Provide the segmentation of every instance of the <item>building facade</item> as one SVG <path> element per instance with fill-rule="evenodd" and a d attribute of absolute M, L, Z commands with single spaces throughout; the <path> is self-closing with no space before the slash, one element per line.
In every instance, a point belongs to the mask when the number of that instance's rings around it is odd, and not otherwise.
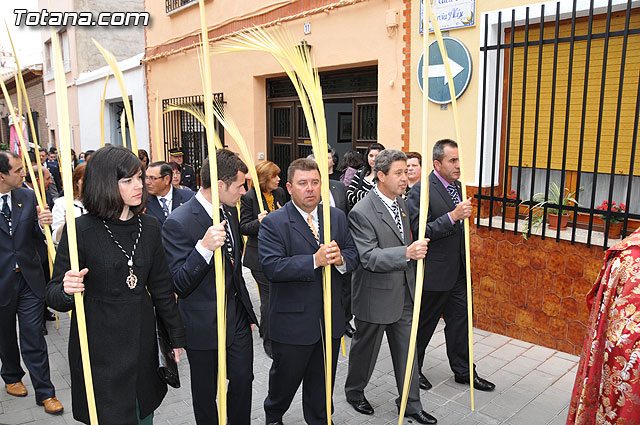
<path fill-rule="evenodd" d="M 94 44 L 92 38 L 96 40 L 106 49 L 113 53 L 118 62 L 128 60 L 144 51 L 144 26 L 80 26 L 68 25 L 61 28 L 56 28 L 61 44 L 64 67 L 67 83 L 72 144 L 77 152 L 100 147 L 99 116 L 102 93 L 87 88 L 87 81 L 92 79 L 93 74 L 86 74 L 105 67 L 106 62 Z M 47 0 L 39 0 L 39 8 L 57 12 L 91 12 L 95 15 L 99 12 L 143 12 L 143 0 L 118 0 L 107 2 L 95 0 L 57 0 L 50 9 Z M 44 83 L 48 117 L 47 141 L 50 146 L 57 145 L 58 123 L 55 99 L 55 85 L 52 64 L 51 27 L 42 27 L 41 33 L 43 45 L 44 73 Z M 121 94 L 114 90 L 115 79 L 112 74 L 109 83 L 105 119 L 112 127 L 105 127 L 106 139 L 114 145 L 123 145 L 118 117 L 114 118 L 122 99 Z M 138 115 L 133 119 L 140 118 L 143 137 L 147 134 L 147 109 L 137 111 Z M 128 89 L 141 95 L 145 92 L 138 90 L 143 81 L 135 78 L 130 84 Z M 139 140 L 139 148 L 148 148 L 146 137 Z M 86 110 L 94 111 L 95 116 L 87 117 Z M 138 98 L 134 99 L 129 92 L 130 99 L 135 105 Z M 101 74 L 103 78 L 102 86 L 106 75 L 106 69 Z M 146 99 L 139 99 L 140 103 L 146 105 Z"/>
<path fill-rule="evenodd" d="M 401 1 L 344 1 L 314 0 L 275 2 L 255 1 L 207 3 L 209 34 L 214 43 L 224 40 L 238 30 L 256 25 L 267 27 L 280 26 L 292 33 L 295 40 L 310 48 L 323 82 L 329 142 L 340 155 L 355 148 L 365 149 L 372 142 L 376 141 L 395 148 L 401 148 L 403 38 L 400 29 L 403 6 Z M 257 158 L 269 158 L 285 169 L 289 161 L 310 154 L 311 148 L 300 106 L 292 87 L 278 63 L 267 54 L 259 52 L 216 54 L 212 59 L 212 83 L 214 92 L 224 99 L 225 112 L 233 117 Z M 197 54 L 199 14 L 197 2 L 178 2 L 146 2 L 146 10 L 151 13 L 152 21 L 146 32 L 147 47 L 144 61 L 147 73 L 149 107 L 152 111 L 156 92 L 163 103 L 181 103 L 184 97 L 203 94 Z M 197 165 L 204 140 L 199 127 L 179 124 L 187 120 L 187 116 L 173 117 L 165 115 L 163 125 L 165 147 L 181 146 Z M 233 142 L 227 137 L 226 141 L 233 149 Z M 152 115 L 150 127 L 156 126 Z"/>

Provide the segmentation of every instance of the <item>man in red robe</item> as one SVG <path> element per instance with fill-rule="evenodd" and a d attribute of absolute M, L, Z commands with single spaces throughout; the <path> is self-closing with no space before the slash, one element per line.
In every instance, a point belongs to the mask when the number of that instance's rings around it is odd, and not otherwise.
<path fill-rule="evenodd" d="M 567 425 L 606 424 L 640 424 L 640 228 L 631 235 L 607 251 L 605 263 L 593 288 L 587 296 L 587 300 L 591 313 L 589 330 L 584 346 L 572 395 Z"/>

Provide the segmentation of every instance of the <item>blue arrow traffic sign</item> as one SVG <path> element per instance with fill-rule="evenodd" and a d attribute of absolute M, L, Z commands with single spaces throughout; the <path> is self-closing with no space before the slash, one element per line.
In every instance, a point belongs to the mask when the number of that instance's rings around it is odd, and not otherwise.
<path fill-rule="evenodd" d="M 443 37 L 444 42 L 447 52 L 455 89 L 456 98 L 458 98 L 466 89 L 470 81 L 472 73 L 472 66 L 471 57 L 468 50 L 464 44 L 458 40 L 450 37 Z M 444 63 L 436 40 L 429 45 L 428 94 L 429 101 L 439 104 L 445 104 L 451 101 Z M 420 89 L 424 91 L 422 78 L 424 59 L 424 55 L 422 55 L 419 62 L 417 76 Z"/>

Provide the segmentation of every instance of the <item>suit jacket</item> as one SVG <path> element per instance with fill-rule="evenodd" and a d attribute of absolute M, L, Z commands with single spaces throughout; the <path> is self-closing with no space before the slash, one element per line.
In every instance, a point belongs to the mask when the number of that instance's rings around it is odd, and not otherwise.
<path fill-rule="evenodd" d="M 352 276 L 352 311 L 357 318 L 367 322 L 379 324 L 392 324 L 400 319 L 404 306 L 407 286 L 413 298 L 415 290 L 415 262 L 406 260 L 406 247 L 412 243 L 409 219 L 405 202 L 401 197 L 397 197 L 403 225 L 404 239 L 403 239 L 394 219 L 378 195 L 372 190 L 354 206 L 349 215 L 349 226 L 360 257 L 360 266 Z"/>
<path fill-rule="evenodd" d="M 60 175 L 59 167 L 53 163 L 47 162 L 46 167 L 50 172 L 58 193 L 59 193 L 63 190 L 62 184 L 61 173 Z"/>
<path fill-rule="evenodd" d="M 50 185 L 50 188 L 45 191 L 45 201 L 49 208 L 51 212 L 53 210 L 54 202 L 54 200 L 51 191 L 52 187 Z M 25 182 L 23 182 L 22 187 L 32 191 L 34 190 Z"/>
<path fill-rule="evenodd" d="M 188 164 L 184 163 L 181 167 L 181 178 L 180 185 L 185 186 L 189 188 L 194 191 L 198 191 L 196 178 L 197 178 L 194 168 Z"/>
<path fill-rule="evenodd" d="M 44 300 L 45 292 L 45 278 L 41 263 L 41 258 L 38 252 L 38 248 L 44 245 L 44 236 L 39 226 L 36 209 L 36 200 L 34 192 L 29 189 L 18 188 L 11 191 L 12 221 L 13 236 L 10 232 L 9 227 L 4 217 L 0 217 L 0 307 L 8 305 L 17 290 L 15 268 L 17 262 L 20 272 L 34 294 L 39 298 Z"/>
<path fill-rule="evenodd" d="M 255 189 L 251 189 L 246 194 L 242 195 L 241 201 L 240 224 L 240 233 L 248 236 L 243 262 L 244 266 L 256 271 L 263 271 L 258 256 L 258 234 L 260 227 L 260 223 L 257 218 L 260 212 Z M 277 209 L 277 203 L 281 206 L 285 205 L 286 201 L 285 193 L 283 188 L 279 187 L 272 192 L 274 199 L 274 205 Z M 266 199 L 261 194 L 264 207 L 267 208 Z"/>
<path fill-rule="evenodd" d="M 217 326 L 216 293 L 214 259 L 208 264 L 195 247 L 212 223 L 211 218 L 195 196 L 175 211 L 166 219 L 163 228 L 163 242 L 172 276 L 173 287 L 178 296 L 178 307 L 186 327 L 187 348 L 199 350 L 217 350 Z M 235 246 L 233 264 L 226 250 L 222 247 L 224 259 L 226 304 L 227 308 L 227 346 L 231 345 L 234 339 L 236 323 L 241 315 L 247 315 L 248 323 L 257 323 L 242 273 L 241 259 L 243 248 L 243 241 L 238 228 L 237 209 L 224 206 L 229 219 Z"/>
<path fill-rule="evenodd" d="M 335 207 L 341 210 L 347 215 L 349 211 L 348 208 L 348 204 L 346 194 L 346 189 L 345 184 L 341 182 L 336 180 L 329 180 L 329 188 L 332 195 L 335 203 Z"/>
<path fill-rule="evenodd" d="M 447 213 L 456 209 L 448 192 L 436 175 L 432 172 L 429 177 L 429 207 L 426 231 L 426 237 L 430 239 L 428 251 L 425 260 L 425 272 L 424 289 L 430 291 L 447 291 L 451 289 L 457 280 L 460 268 L 464 266 L 464 228 L 460 220 L 453 225 Z M 421 182 L 417 182 L 411 190 L 408 197 L 409 214 L 411 219 L 412 232 L 417 235 L 419 224 L 419 203 L 421 187 Z M 459 182 L 455 182 L 460 199 L 461 197 L 461 186 Z"/>
<path fill-rule="evenodd" d="M 175 211 L 178 207 L 182 205 L 194 196 L 196 192 L 186 189 L 179 189 L 172 187 L 172 208 L 171 212 Z M 146 208 L 145 213 L 157 218 L 161 223 L 165 222 L 166 218 L 163 211 L 157 196 L 155 195 L 149 195 L 149 199 Z"/>
<path fill-rule="evenodd" d="M 300 213 L 290 200 L 284 207 L 269 214 L 263 219 L 258 237 L 259 241 L 258 250 L 264 273 L 271 283 L 269 301 L 269 315 L 270 337 L 273 341 L 297 345 L 312 345 L 319 341 L 324 331 L 322 268 L 314 268 L 313 255 L 319 248 L 312 232 Z M 335 208 L 331 208 L 331 237 L 339 245 L 348 273 L 358 266 L 357 251 L 347 227 L 346 217 L 343 212 Z M 336 338 L 344 335 L 344 310 L 341 298 L 343 280 L 336 268 L 332 267 L 331 291 L 332 315 L 332 337 Z M 323 242 L 322 208 L 318 208 L 318 217 L 320 225 L 319 234 Z"/>

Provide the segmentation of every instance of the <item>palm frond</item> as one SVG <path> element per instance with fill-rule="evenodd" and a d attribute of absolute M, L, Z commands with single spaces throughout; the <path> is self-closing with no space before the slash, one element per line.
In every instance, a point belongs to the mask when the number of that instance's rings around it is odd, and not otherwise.
<path fill-rule="evenodd" d="M 213 112 L 216 118 L 234 140 L 240 149 L 242 157 L 243 157 L 251 175 L 253 183 L 256 192 L 260 213 L 265 211 L 261 196 L 259 194 L 261 193 L 258 175 L 255 166 L 252 156 L 244 139 L 239 129 L 230 115 L 225 113 L 222 103 L 214 101 Z"/>
<path fill-rule="evenodd" d="M 327 146 L 326 123 L 322 93 L 319 76 L 308 50 L 303 46 L 297 45 L 291 33 L 282 28 L 276 28 L 268 32 L 262 28 L 252 28 L 220 43 L 214 49 L 215 54 L 236 51 L 259 51 L 269 53 L 281 66 L 291 81 L 298 96 L 309 133 L 315 159 L 319 167 L 322 185 L 321 189 L 323 204 L 323 228 L 325 241 L 331 241 L 330 224 L 330 197 L 328 179 L 328 151 Z M 331 424 L 332 371 L 332 363 L 329 355 L 332 351 L 331 312 L 331 276 L 330 265 L 323 269 L 323 291 L 325 326 L 325 367 L 326 411 L 328 424 Z"/>
<path fill-rule="evenodd" d="M 70 195 L 73 186 L 71 172 L 71 145 L 69 111 L 66 80 L 63 63 L 61 47 L 57 31 L 51 28 L 51 43 L 53 50 L 52 65 L 53 63 L 56 94 L 56 100 L 61 156 L 61 170 L 70 170 L 62 174 L 63 186 Z M 90 423 L 94 425 L 98 425 L 98 420 L 94 394 L 85 316 L 83 298 L 79 292 L 74 295 L 76 320 L 78 328 L 85 388 L 89 413 Z M 72 270 L 79 271 L 79 263 L 74 215 L 70 213 L 74 211 L 73 196 L 65 196 L 66 218 L 66 226 L 69 248 L 70 266 Z"/>
<path fill-rule="evenodd" d="M 114 55 L 103 47 L 93 37 L 92 40 L 112 70 L 119 86 L 126 114 L 126 119 L 129 124 L 129 130 L 131 141 L 131 151 L 138 157 L 138 147 L 133 116 L 124 78 Z M 126 140 L 123 128 L 123 141 Z"/>

